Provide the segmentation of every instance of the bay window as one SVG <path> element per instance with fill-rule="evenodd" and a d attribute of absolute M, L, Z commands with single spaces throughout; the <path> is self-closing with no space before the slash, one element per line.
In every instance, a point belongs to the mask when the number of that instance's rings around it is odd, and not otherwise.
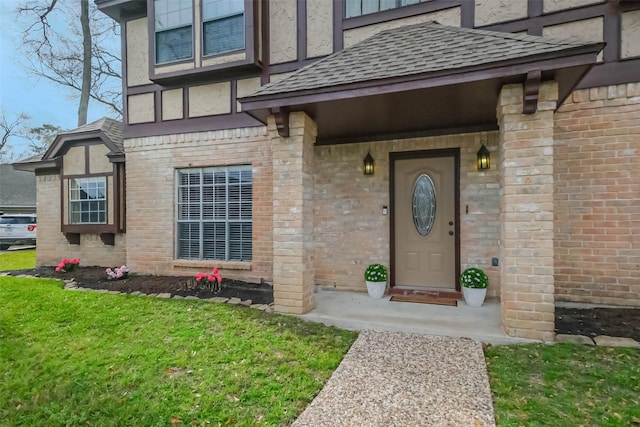
<path fill-rule="evenodd" d="M 92 177 L 90 178 L 74 178 L 69 180 L 69 224 L 107 224 L 107 206 L 106 177 Z"/>

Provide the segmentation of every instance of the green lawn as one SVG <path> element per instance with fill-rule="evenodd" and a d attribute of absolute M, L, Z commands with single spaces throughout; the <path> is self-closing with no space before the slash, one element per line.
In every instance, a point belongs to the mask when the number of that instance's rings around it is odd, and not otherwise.
<path fill-rule="evenodd" d="M 174 300 L 62 290 L 59 280 L 0 277 L 0 425 L 78 425 L 99 426 L 122 425 L 285 425 L 293 421 L 320 390 L 354 340 L 357 334 L 301 321 L 293 317 L 267 314 L 246 308 L 186 300 Z M 640 425 L 640 351 L 634 349 L 595 347 L 567 344 L 491 346 L 485 348 L 498 426 L 619 426 Z"/>
<path fill-rule="evenodd" d="M 640 350 L 627 348 L 594 347 L 570 344 L 558 344 L 554 345 L 534 344 L 535 345 L 486 347 L 485 354 L 488 364 L 491 387 L 494 398 L 494 409 L 499 426 L 625 426 L 640 425 Z"/>
<path fill-rule="evenodd" d="M 74 425 L 97 426 L 126 425 L 153 426 L 180 425 L 279 425 L 291 423 L 320 390 L 356 337 L 355 333 L 305 322 L 291 316 L 271 315 L 249 308 L 186 300 L 165 300 L 145 297 L 62 290 L 59 280 L 0 277 L 0 425 Z"/>
<path fill-rule="evenodd" d="M 0 271 L 18 270 L 35 268 L 36 258 L 36 250 L 24 250 L 22 251 L 13 251 L 0 254 Z"/>

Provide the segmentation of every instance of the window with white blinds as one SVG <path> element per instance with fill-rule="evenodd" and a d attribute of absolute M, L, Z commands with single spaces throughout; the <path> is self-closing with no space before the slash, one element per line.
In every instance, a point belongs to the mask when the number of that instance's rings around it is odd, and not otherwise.
<path fill-rule="evenodd" d="M 177 170 L 177 259 L 243 261 L 252 260 L 252 166 L 235 166 L 231 167 L 186 169 Z"/>

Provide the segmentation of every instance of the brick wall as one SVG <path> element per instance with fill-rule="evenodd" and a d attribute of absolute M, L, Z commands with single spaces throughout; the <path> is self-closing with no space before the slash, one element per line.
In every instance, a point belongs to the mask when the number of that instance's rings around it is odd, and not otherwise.
<path fill-rule="evenodd" d="M 208 270 L 215 266 L 220 267 L 222 276 L 256 282 L 271 281 L 273 256 L 272 245 L 272 191 L 271 143 L 265 127 L 247 128 L 130 139 L 125 140 L 127 179 L 126 186 L 127 208 L 127 236 L 128 248 L 127 265 L 135 272 L 152 274 L 191 275 Z M 250 264 L 228 262 L 175 260 L 175 172 L 176 168 L 208 167 L 251 164 L 253 172 L 253 258 Z"/>
<path fill-rule="evenodd" d="M 640 82 L 575 91 L 564 103 L 556 114 L 554 155 L 555 181 L 555 280 L 557 300 L 622 305 L 640 305 Z"/>
<path fill-rule="evenodd" d="M 558 88 L 555 82 L 541 84 L 536 113 L 523 115 L 523 86 L 518 84 L 506 85 L 501 90 L 497 108 L 498 123 L 500 127 L 500 145 L 503 154 L 501 164 L 501 246 L 500 251 L 502 260 L 501 283 L 502 324 L 507 335 L 540 340 L 552 340 L 554 336 L 554 250 L 553 219 L 554 199 L 553 160 L 554 112 L 558 95 Z"/>
<path fill-rule="evenodd" d="M 483 268 L 490 277 L 489 296 L 496 297 L 500 291 L 499 267 L 491 267 L 491 258 L 499 255 L 499 188 L 498 167 L 500 154 L 497 150 L 498 132 L 482 133 L 396 140 L 371 143 L 319 146 L 315 148 L 314 214 L 315 238 L 315 264 L 317 284 L 342 290 L 366 290 L 363 274 L 367 264 L 378 262 L 390 266 L 389 215 L 382 215 L 382 206 L 389 206 L 389 152 L 398 152 L 460 147 L 460 198 L 461 268 L 476 266 Z M 476 154 L 483 140 L 491 152 L 493 167 L 487 171 L 478 171 L 476 165 Z M 369 150 L 375 161 L 375 175 L 363 176 L 363 160 Z"/>
<path fill-rule="evenodd" d="M 80 258 L 82 266 L 96 266 L 113 267 L 123 265 L 126 261 L 126 235 L 117 233 L 114 246 L 104 245 L 98 234 L 81 234 L 80 245 L 70 245 L 61 231 L 61 214 L 60 210 L 61 190 L 59 175 L 37 175 L 37 211 L 38 217 L 36 263 L 39 266 L 57 266 L 63 258 Z"/>

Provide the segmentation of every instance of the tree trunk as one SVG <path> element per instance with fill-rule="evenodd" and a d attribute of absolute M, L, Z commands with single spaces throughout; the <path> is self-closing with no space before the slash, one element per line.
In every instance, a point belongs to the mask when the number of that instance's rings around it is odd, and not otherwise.
<path fill-rule="evenodd" d="M 81 126 L 87 123 L 87 114 L 90 95 L 92 74 L 91 76 L 92 46 L 91 31 L 89 23 L 89 9 L 88 0 L 81 0 L 81 22 L 83 38 L 83 68 L 81 93 L 78 111 L 78 126 Z"/>

